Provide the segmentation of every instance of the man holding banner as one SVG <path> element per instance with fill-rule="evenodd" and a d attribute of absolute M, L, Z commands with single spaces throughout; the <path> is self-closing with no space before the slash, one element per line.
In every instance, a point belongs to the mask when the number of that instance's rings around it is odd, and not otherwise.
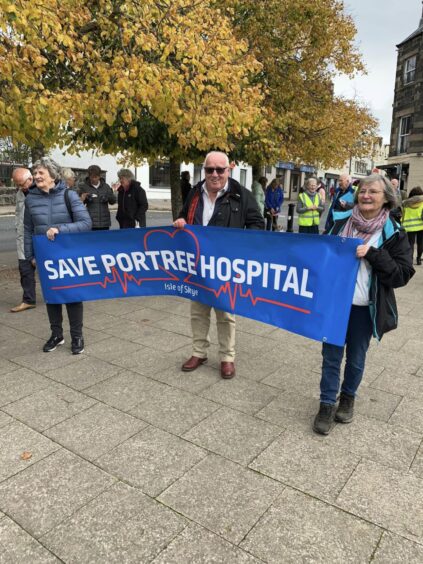
<path fill-rule="evenodd" d="M 206 156 L 204 164 L 205 180 L 198 183 L 190 193 L 178 219 L 173 223 L 174 227 L 182 229 L 186 224 L 260 230 L 264 230 L 264 219 L 252 194 L 229 176 L 230 172 L 229 160 L 225 153 L 213 151 Z M 182 366 L 182 370 L 187 372 L 194 371 L 207 360 L 207 350 L 210 344 L 209 335 L 211 306 L 205 305 L 199 302 L 191 301 L 191 322 L 193 337 L 193 354 Z M 219 346 L 220 370 L 222 378 L 229 379 L 235 376 L 235 315 L 215 308 Z"/>

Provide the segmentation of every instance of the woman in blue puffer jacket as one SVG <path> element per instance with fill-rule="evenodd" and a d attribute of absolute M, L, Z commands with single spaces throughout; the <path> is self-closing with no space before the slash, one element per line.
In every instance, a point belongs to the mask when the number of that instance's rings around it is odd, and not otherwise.
<path fill-rule="evenodd" d="M 71 190 L 67 192 L 67 202 L 65 197 L 67 186 L 61 179 L 61 169 L 53 160 L 44 157 L 33 164 L 33 175 L 36 186 L 28 195 L 25 202 L 24 227 L 24 244 L 25 258 L 35 262 L 32 239 L 33 235 L 44 234 L 53 242 L 57 233 L 71 233 L 91 230 L 92 223 L 91 219 L 85 207 L 75 192 Z M 84 350 L 84 344 L 82 332 L 83 320 L 83 307 L 82 302 L 66 303 L 66 305 L 70 326 L 72 354 L 81 354 Z M 43 347 L 43 352 L 51 352 L 59 345 L 64 344 L 62 321 L 62 304 L 46 304 L 52 333 L 50 338 Z"/>

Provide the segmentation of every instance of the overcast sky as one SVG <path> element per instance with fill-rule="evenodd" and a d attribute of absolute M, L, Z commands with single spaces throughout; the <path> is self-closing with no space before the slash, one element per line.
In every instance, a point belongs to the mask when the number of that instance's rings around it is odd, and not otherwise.
<path fill-rule="evenodd" d="M 389 143 L 397 56 L 396 45 L 405 39 L 418 28 L 422 12 L 422 0 L 345 0 L 346 11 L 352 16 L 356 24 L 357 30 L 356 43 L 361 53 L 368 72 L 367 76 L 358 76 L 352 81 L 348 78 L 341 77 L 335 80 L 335 93 L 350 98 L 356 96 L 370 107 L 373 114 L 380 122 L 380 133 L 384 138 L 385 143 Z"/>

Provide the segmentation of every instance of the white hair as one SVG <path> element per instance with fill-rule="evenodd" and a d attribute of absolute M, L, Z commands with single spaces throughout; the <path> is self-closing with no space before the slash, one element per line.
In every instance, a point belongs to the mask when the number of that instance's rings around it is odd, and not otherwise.
<path fill-rule="evenodd" d="M 226 166 L 229 167 L 230 165 L 228 155 L 227 157 L 226 153 L 219 151 L 210 151 L 206 156 L 204 162 L 204 167 L 206 164 L 208 159 L 213 156 L 221 156 L 225 157 L 226 162 Z"/>

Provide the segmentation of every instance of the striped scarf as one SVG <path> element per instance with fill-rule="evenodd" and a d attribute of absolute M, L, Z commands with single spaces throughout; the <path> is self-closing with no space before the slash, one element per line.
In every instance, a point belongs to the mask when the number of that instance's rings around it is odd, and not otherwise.
<path fill-rule="evenodd" d="M 376 217 L 369 219 L 365 219 L 360 212 L 357 205 L 353 209 L 352 215 L 349 218 L 342 231 L 342 235 L 348 237 L 354 237 L 363 239 L 366 244 L 375 232 L 381 230 L 389 217 L 389 210 L 385 208 L 382 208 Z"/>

